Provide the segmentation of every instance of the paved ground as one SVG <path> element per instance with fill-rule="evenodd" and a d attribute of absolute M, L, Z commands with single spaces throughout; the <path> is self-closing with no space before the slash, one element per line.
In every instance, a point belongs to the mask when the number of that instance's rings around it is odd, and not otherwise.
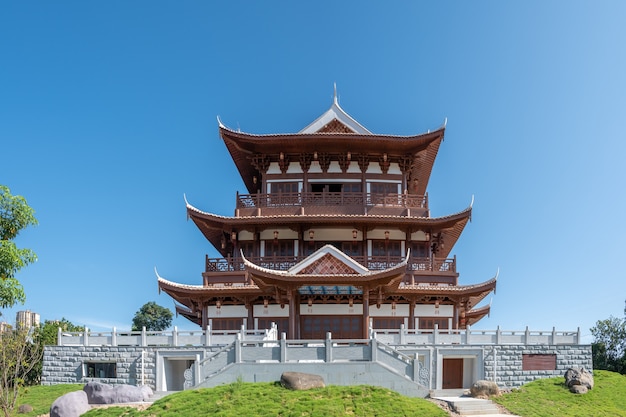
<path fill-rule="evenodd" d="M 478 399 L 461 395 L 457 396 L 436 396 L 432 399 L 446 403 L 450 408 L 449 412 L 451 416 L 470 416 L 493 417 L 520 417 L 506 412 L 503 410 L 496 404 L 489 400 L 479 399 Z"/>

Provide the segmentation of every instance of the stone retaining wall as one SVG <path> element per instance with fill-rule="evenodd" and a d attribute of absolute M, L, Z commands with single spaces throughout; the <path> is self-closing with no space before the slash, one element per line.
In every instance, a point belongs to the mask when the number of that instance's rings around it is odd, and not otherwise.
<path fill-rule="evenodd" d="M 563 376 L 566 370 L 571 367 L 583 367 L 589 370 L 593 368 L 591 345 L 497 345 L 484 347 L 484 365 L 485 379 L 494 381 L 502 388 L 514 388 L 538 379 L 559 376 Z M 523 370 L 523 355 L 556 355 L 556 369 L 550 370 Z"/>
<path fill-rule="evenodd" d="M 571 367 L 582 367 L 592 370 L 592 354 L 590 345 L 412 345 L 411 349 L 402 351 L 416 358 L 420 355 L 425 355 L 425 368 L 420 370 L 418 384 L 428 389 L 437 389 L 441 387 L 441 361 L 448 357 L 474 358 L 475 370 L 471 378 L 495 381 L 502 388 L 514 388 L 537 379 L 564 375 L 565 371 Z M 195 372 L 200 370 L 198 363 L 211 351 L 220 348 L 214 347 L 175 347 L 171 346 L 153 347 L 89 346 L 46 346 L 44 352 L 42 379 L 42 385 L 50 385 L 62 383 L 85 383 L 91 381 L 97 381 L 113 384 L 149 385 L 153 390 L 163 386 L 164 370 L 157 367 L 163 368 L 164 357 L 175 358 L 179 356 L 186 359 L 190 354 L 197 358 Z M 538 370 L 524 370 L 524 355 L 550 355 L 555 364 L 552 369 Z M 115 363 L 116 371 L 116 378 L 99 378 L 87 376 L 87 363 L 104 363 Z M 340 372 L 342 367 L 333 362 L 324 362 L 328 367 L 327 371 L 334 369 Z M 277 365 L 284 365 L 302 361 L 288 361 Z M 404 375 L 404 370 L 395 370 L 397 374 Z M 249 359 L 243 363 L 255 363 Z"/>
<path fill-rule="evenodd" d="M 142 350 L 143 352 L 143 383 L 154 389 L 156 385 L 156 368 L 155 353 L 158 348 L 150 347 L 118 347 L 96 346 L 45 346 L 44 353 L 42 375 L 42 385 L 51 385 L 65 383 L 85 383 L 91 381 L 97 381 L 112 384 L 119 384 L 142 385 Z M 102 363 L 116 363 L 117 378 L 103 378 L 87 377 L 86 364 L 87 362 Z"/>

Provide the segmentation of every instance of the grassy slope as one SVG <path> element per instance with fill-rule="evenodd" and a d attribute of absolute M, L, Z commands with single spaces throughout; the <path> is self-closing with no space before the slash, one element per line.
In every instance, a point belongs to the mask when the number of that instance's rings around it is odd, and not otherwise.
<path fill-rule="evenodd" d="M 357 416 L 403 416 L 448 417 L 447 413 L 434 404 L 424 399 L 408 398 L 386 389 L 368 386 L 354 386 L 350 387 L 336 386 L 306 391 L 294 391 L 286 390 L 276 383 L 236 383 L 209 389 L 189 390 L 169 396 L 157 401 L 148 410 L 138 411 L 120 407 L 92 410 L 83 416 L 88 417 L 138 416 L 147 417 L 192 416 L 210 415 L 215 416 L 317 416 L 321 417 L 350 415 Z"/>
<path fill-rule="evenodd" d="M 83 388 L 83 384 L 61 384 L 63 385 L 43 386 L 31 386 L 24 389 L 18 398 L 17 404 L 13 414 L 14 416 L 29 417 L 33 417 L 48 413 L 52 403 L 57 398 L 69 392 L 80 390 Z M 18 414 L 17 411 L 20 404 L 28 404 L 33 407 L 33 411 L 25 414 Z"/>
<path fill-rule="evenodd" d="M 582 395 L 571 394 L 565 386 L 563 377 L 538 380 L 525 385 L 519 389 L 493 400 L 506 407 L 510 411 L 524 417 L 552 417 L 556 416 L 579 417 L 596 417 L 607 416 L 616 417 L 621 416 L 626 417 L 626 376 L 611 372 L 595 370 L 594 375 L 594 388 L 586 394 Z"/>
<path fill-rule="evenodd" d="M 446 417 L 446 413 L 430 402 L 420 399 L 408 398 L 384 389 L 366 386 L 341 387 L 333 386 L 318 390 L 304 391 L 288 391 L 273 383 L 236 383 L 211 389 L 191 390 L 171 395 L 156 402 L 149 409 L 142 411 L 124 407 L 91 410 L 85 417 L 149 417 L 213 415 L 218 416 L 341 416 L 345 415 L 364 416 L 403 416 Z M 565 387 L 563 377 L 539 380 L 528 384 L 513 392 L 494 399 L 512 412 L 525 417 L 600 417 L 604 416 L 626 417 L 626 376 L 604 371 L 594 371 L 595 387 L 589 393 L 582 395 L 571 394 Z M 34 412 L 18 416 L 32 417 L 47 413 L 52 402 L 64 393 L 81 389 L 82 385 L 31 386 L 18 400 L 18 404 L 28 403 L 34 407 Z"/>

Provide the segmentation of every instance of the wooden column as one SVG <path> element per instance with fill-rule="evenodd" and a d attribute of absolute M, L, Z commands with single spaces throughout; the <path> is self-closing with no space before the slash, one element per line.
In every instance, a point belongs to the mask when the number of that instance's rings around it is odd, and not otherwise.
<path fill-rule="evenodd" d="M 289 289 L 287 292 L 289 303 L 289 323 L 288 336 L 290 339 L 294 339 L 297 337 L 296 332 L 296 320 L 297 316 L 296 307 L 296 302 L 293 289 Z"/>
<path fill-rule="evenodd" d="M 208 325 L 207 308 L 207 302 L 202 302 L 200 303 L 201 313 L 201 327 L 204 331 L 206 329 Z"/>
<path fill-rule="evenodd" d="M 369 339 L 369 323 L 370 319 L 369 312 L 369 288 L 363 286 L 363 339 Z"/>
<path fill-rule="evenodd" d="M 254 305 L 252 301 L 248 299 L 247 299 L 245 305 L 248 311 L 247 312 L 248 329 L 252 328 L 254 325 Z"/>
<path fill-rule="evenodd" d="M 409 329 L 415 329 L 415 301 L 413 300 L 409 300 Z"/>

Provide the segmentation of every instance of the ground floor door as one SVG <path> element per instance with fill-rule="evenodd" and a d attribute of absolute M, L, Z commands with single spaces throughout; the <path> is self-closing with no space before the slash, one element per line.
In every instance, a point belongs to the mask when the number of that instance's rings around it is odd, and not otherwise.
<path fill-rule="evenodd" d="M 327 332 L 331 332 L 333 339 L 361 339 L 363 334 L 363 320 L 362 316 L 307 316 L 300 316 L 300 337 L 303 339 L 325 339 Z"/>
<path fill-rule="evenodd" d="M 442 389 L 458 389 L 463 388 L 463 358 L 443 358 L 443 374 Z"/>

